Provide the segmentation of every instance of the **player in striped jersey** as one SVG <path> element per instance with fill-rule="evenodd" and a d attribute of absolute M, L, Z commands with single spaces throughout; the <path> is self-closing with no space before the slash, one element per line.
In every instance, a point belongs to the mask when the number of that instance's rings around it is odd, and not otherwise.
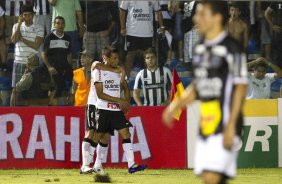
<path fill-rule="evenodd" d="M 171 85 L 172 75 L 170 70 L 166 67 L 159 67 L 158 64 L 155 50 L 151 48 L 149 48 L 144 52 L 145 61 L 147 68 L 144 69 L 140 71 L 137 75 L 135 80 L 133 96 L 135 101 L 138 106 L 159 106 L 165 104 L 167 101 L 169 96 L 169 92 Z M 144 102 L 141 101 L 140 96 L 140 91 L 143 90 L 144 98 Z"/>

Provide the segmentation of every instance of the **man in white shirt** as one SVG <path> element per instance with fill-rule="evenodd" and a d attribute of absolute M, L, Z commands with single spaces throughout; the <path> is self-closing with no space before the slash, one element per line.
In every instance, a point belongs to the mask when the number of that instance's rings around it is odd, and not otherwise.
<path fill-rule="evenodd" d="M 136 54 L 136 51 L 143 51 L 151 47 L 152 47 L 154 31 L 153 28 L 153 17 L 154 11 L 157 12 L 157 15 L 161 33 L 164 33 L 163 19 L 162 15 L 161 8 L 158 1 L 122 1 L 120 5 L 120 13 L 121 35 L 126 37 L 126 49 L 128 52 L 125 65 L 126 73 L 129 78 L 133 64 L 133 60 Z M 127 12 L 127 18 L 125 17 Z"/>
<path fill-rule="evenodd" d="M 248 68 L 254 68 L 253 73 L 249 73 L 248 75 L 249 81 L 249 88 L 247 96 L 247 99 L 266 99 L 270 98 L 271 92 L 271 85 L 275 80 L 280 78 L 281 76 L 282 78 L 282 70 L 277 66 L 268 61 L 264 58 L 259 58 L 249 63 L 248 64 Z M 266 73 L 268 66 L 272 68 L 274 72 L 275 73 Z"/>
<path fill-rule="evenodd" d="M 11 38 L 12 41 L 15 45 L 15 58 L 13 67 L 12 84 L 13 89 L 16 85 L 16 84 L 21 78 L 24 73 L 26 66 L 27 57 L 32 54 L 36 53 L 37 55 L 39 48 L 43 41 L 44 33 L 43 29 L 40 25 L 33 24 L 33 18 L 34 16 L 33 7 L 29 5 L 23 5 L 21 10 L 21 14 L 18 21 L 13 27 L 13 32 Z M 13 105 L 15 104 L 14 99 L 12 94 L 11 103 Z"/>

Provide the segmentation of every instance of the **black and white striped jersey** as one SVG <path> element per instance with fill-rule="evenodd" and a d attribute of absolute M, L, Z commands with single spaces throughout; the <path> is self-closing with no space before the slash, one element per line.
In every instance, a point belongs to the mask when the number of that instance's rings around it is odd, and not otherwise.
<path fill-rule="evenodd" d="M 167 100 L 169 96 L 169 92 L 171 85 L 172 76 L 171 72 L 168 68 L 164 67 L 158 67 L 155 71 L 151 71 L 148 69 L 144 69 L 140 71 L 137 75 L 135 80 L 134 89 L 141 89 L 143 90 L 144 100 L 144 105 L 147 106 L 159 106 Z"/>
<path fill-rule="evenodd" d="M 0 3 L 2 3 L 2 7 L 3 7 L 5 11 L 5 15 L 8 16 L 19 16 L 20 14 L 21 7 L 25 4 L 26 4 L 26 0 L 2 0 L 4 1 Z"/>
<path fill-rule="evenodd" d="M 35 11 L 36 15 L 46 15 L 50 14 L 50 5 L 48 1 L 49 0 L 34 0 L 33 5 L 34 13 Z"/>
<path fill-rule="evenodd" d="M 194 47 L 193 68 L 193 72 L 194 78 L 193 83 L 196 89 L 197 97 L 201 102 L 200 108 L 201 112 L 201 135 L 206 136 L 222 132 L 225 125 L 228 122 L 231 110 L 232 100 L 234 91 L 234 87 L 238 84 L 248 84 L 248 76 L 246 62 L 246 56 L 239 44 L 225 32 L 222 32 L 218 37 L 210 41 L 205 41 L 203 40 Z M 241 113 L 237 123 L 237 134 L 240 135 L 243 121 Z"/>

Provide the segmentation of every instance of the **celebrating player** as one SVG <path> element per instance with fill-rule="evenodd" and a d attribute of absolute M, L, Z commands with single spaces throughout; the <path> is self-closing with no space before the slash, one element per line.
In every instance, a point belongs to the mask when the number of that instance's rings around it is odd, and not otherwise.
<path fill-rule="evenodd" d="M 101 136 L 101 140 L 99 142 L 98 147 L 93 141 L 93 139 L 96 128 L 95 112 L 96 108 L 95 106 L 97 101 L 97 97 L 94 84 L 94 70 L 95 68 L 100 69 L 107 70 L 118 73 L 120 74 L 121 72 L 120 68 L 112 68 L 105 65 L 97 61 L 96 61 L 92 64 L 91 69 L 91 80 L 90 91 L 88 97 L 86 108 L 86 129 L 85 136 L 82 143 L 82 166 L 80 170 L 80 173 L 92 173 L 93 170 L 97 173 L 102 174 L 104 173 L 101 163 L 106 152 L 107 152 L 109 139 L 110 135 L 108 134 Z M 81 62 L 86 62 L 93 61 L 93 55 L 87 53 L 87 57 L 81 57 Z M 94 153 L 97 146 L 97 154 L 95 163 L 93 169 L 90 166 L 89 166 L 93 160 Z M 86 53 L 82 53 L 83 56 Z"/>
<path fill-rule="evenodd" d="M 143 165 L 139 165 L 134 162 L 134 155 L 129 131 L 129 127 L 132 126 L 130 122 L 126 120 L 122 109 L 127 113 L 130 107 L 130 92 L 127 83 L 125 79 L 125 72 L 122 74 L 118 74 L 110 71 L 95 69 L 94 72 L 94 82 L 97 95 L 98 98 L 96 108 L 95 118 L 97 122 L 96 128 L 96 134 L 93 142 L 97 145 L 103 134 L 116 130 L 118 131 L 122 138 L 123 148 L 128 164 L 128 172 L 132 173 L 143 170 L 147 167 Z M 111 48 L 106 47 L 103 51 L 102 55 L 106 66 L 117 68 L 119 60 L 118 50 Z M 125 99 L 121 98 L 120 95 L 121 89 L 124 89 Z"/>
<path fill-rule="evenodd" d="M 196 100 L 200 100 L 200 112 L 201 116 L 200 131 L 196 145 L 195 164 L 194 172 L 203 179 L 204 183 L 209 184 L 221 184 L 226 183 L 226 179 L 234 177 L 236 173 L 236 146 L 238 145 L 243 123 L 242 112 L 242 107 L 246 94 L 248 81 L 247 76 L 246 57 L 238 43 L 228 35 L 224 29 L 228 19 L 228 7 L 225 1 L 203 1 L 198 5 L 194 20 L 198 27 L 198 31 L 204 36 L 199 44 L 195 46 L 194 51 L 193 65 L 194 80 L 180 98 L 172 102 L 166 109 L 163 115 L 163 120 L 167 126 L 172 127 L 172 123 L 173 115 L 178 109 L 190 104 Z"/>

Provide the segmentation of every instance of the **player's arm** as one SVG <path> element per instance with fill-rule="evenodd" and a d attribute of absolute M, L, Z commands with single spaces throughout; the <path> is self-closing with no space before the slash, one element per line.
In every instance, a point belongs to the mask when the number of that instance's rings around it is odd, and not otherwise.
<path fill-rule="evenodd" d="M 244 101 L 246 97 L 247 93 L 248 84 L 248 80 L 247 65 L 246 66 L 247 59 L 246 55 L 243 53 L 235 52 L 234 55 L 234 60 L 231 73 L 232 72 L 234 76 L 234 92 L 231 100 L 231 104 L 230 115 L 226 125 L 223 132 L 224 136 L 223 144 L 225 149 L 229 150 L 232 148 L 236 131 L 236 126 L 239 115 L 241 113 Z"/>
<path fill-rule="evenodd" d="M 109 71 L 117 73 L 121 73 L 122 72 L 122 68 L 121 67 L 113 68 L 109 66 L 105 65 L 98 61 L 95 61 L 91 66 L 91 70 L 95 70 L 96 69 L 100 70 Z"/>
<path fill-rule="evenodd" d="M 126 80 L 126 77 L 125 70 L 122 70 L 121 85 L 122 88 L 124 92 L 125 99 L 129 104 L 130 102 L 130 90 L 128 84 Z"/>
<path fill-rule="evenodd" d="M 274 70 L 275 76 L 274 77 L 276 80 L 282 77 L 282 72 L 281 68 L 276 65 L 275 65 L 270 62 L 265 60 L 266 64 L 271 68 L 272 68 L 273 72 Z"/>
<path fill-rule="evenodd" d="M 224 147 L 229 150 L 232 148 L 235 134 L 236 134 L 236 126 L 238 117 L 242 109 L 243 104 L 247 93 L 247 84 L 236 84 L 235 87 L 234 95 L 232 99 L 232 103 L 229 121 L 228 122 L 225 128 L 224 133 Z"/>
<path fill-rule="evenodd" d="M 280 26 L 273 24 L 272 17 L 273 19 L 273 14 L 274 10 L 270 7 L 268 7 L 265 12 L 265 17 L 271 28 L 274 32 L 278 32 L 278 33 L 282 31 L 282 28 Z"/>
<path fill-rule="evenodd" d="M 43 38 L 38 36 L 36 37 L 34 42 L 26 39 L 22 37 L 20 37 L 20 41 L 23 42 L 23 43 L 31 48 L 35 49 L 33 50 L 38 50 L 43 41 Z"/>
<path fill-rule="evenodd" d="M 13 32 L 11 36 L 11 40 L 13 44 L 15 44 L 20 40 L 21 34 L 20 29 L 22 22 L 23 24 L 23 19 L 21 14 L 18 19 L 18 24 L 14 25 L 13 30 Z"/>
<path fill-rule="evenodd" d="M 140 98 L 140 89 L 134 89 L 133 92 L 133 96 L 135 103 L 136 101 L 137 106 L 143 106 L 143 104 Z"/>
<path fill-rule="evenodd" d="M 120 15 L 119 13 L 120 19 L 120 32 L 122 36 L 126 36 L 126 15 L 127 11 L 124 9 L 120 8 Z M 122 1 L 122 2 L 121 6 L 122 5 L 126 3 L 127 3 L 129 2 Z"/>
<path fill-rule="evenodd" d="M 248 28 L 247 24 L 243 22 L 244 28 L 243 37 L 244 41 L 243 45 L 244 43 L 244 49 L 246 50 L 248 47 L 248 39 L 249 41 L 248 34 Z"/>
<path fill-rule="evenodd" d="M 126 75 L 124 69 L 122 72 L 121 84 L 121 88 L 122 88 L 124 92 L 124 96 L 126 101 L 129 105 L 129 106 L 127 109 L 125 106 L 125 114 L 126 114 L 128 113 L 130 109 L 129 110 L 130 106 L 130 90 L 127 82 L 125 77 Z"/>
<path fill-rule="evenodd" d="M 168 107 L 167 107 L 163 113 L 163 121 L 168 127 L 172 128 L 173 124 L 172 125 L 173 116 L 178 109 L 182 109 L 183 108 L 187 105 L 191 104 L 195 99 L 196 101 L 197 95 L 194 84 L 192 82 L 182 94 L 180 97 L 172 101 Z"/>

